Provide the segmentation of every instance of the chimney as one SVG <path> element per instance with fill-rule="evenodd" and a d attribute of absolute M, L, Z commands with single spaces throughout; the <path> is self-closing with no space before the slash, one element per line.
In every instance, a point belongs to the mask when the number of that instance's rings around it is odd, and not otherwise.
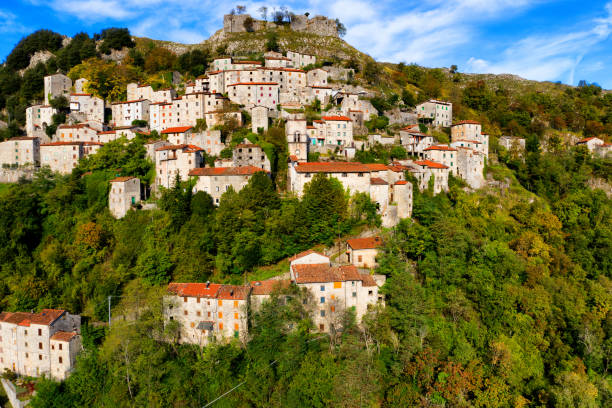
<path fill-rule="evenodd" d="M 210 284 L 210 281 L 206 281 L 206 288 L 209 288 Z"/>
<path fill-rule="evenodd" d="M 233 288 L 230 292 L 230 296 L 233 296 L 234 294 L 234 292 Z"/>

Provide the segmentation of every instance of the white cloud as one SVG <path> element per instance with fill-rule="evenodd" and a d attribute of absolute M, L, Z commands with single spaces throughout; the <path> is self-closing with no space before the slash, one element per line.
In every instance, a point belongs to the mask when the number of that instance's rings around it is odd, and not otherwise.
<path fill-rule="evenodd" d="M 29 32 L 30 30 L 19 22 L 16 15 L 8 11 L 0 9 L 0 33 L 6 34 L 9 33 L 14 33 L 21 34 Z"/>
<path fill-rule="evenodd" d="M 535 80 L 554 80 L 563 78 L 572 85 L 575 81 L 575 73 L 578 66 L 593 47 L 608 39 L 612 31 L 612 2 L 606 5 L 607 17 L 596 19 L 590 24 L 581 23 L 579 27 L 594 27 L 590 29 L 583 29 L 572 32 L 556 33 L 548 33 L 540 35 L 533 35 L 520 40 L 505 50 L 497 61 L 488 61 L 473 56 L 468 62 L 469 70 L 473 72 L 511 73 Z"/>

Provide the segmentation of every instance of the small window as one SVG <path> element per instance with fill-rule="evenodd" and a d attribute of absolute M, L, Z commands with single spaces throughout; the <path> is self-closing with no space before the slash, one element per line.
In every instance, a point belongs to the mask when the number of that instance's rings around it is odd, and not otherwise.
<path fill-rule="evenodd" d="M 38 335 L 41 336 L 42 336 L 42 329 L 38 329 Z M 1 337 L 0 340 L 1 342 Z"/>
<path fill-rule="evenodd" d="M 220 319 L 223 318 L 223 312 L 218 312 L 218 316 Z"/>
<path fill-rule="evenodd" d="M 325 310 L 321 310 L 320 313 L 320 315 L 321 317 L 325 317 Z"/>
<path fill-rule="evenodd" d="M 188 315 L 188 311 L 186 310 L 184 310 L 184 315 L 188 316 L 186 315 Z"/>
<path fill-rule="evenodd" d="M 42 342 L 39 342 L 38 348 L 42 350 L 43 349 L 43 345 Z"/>
<path fill-rule="evenodd" d="M 320 331 L 324 331 L 325 330 L 324 327 L 325 327 L 324 324 L 320 324 L 319 327 Z"/>
<path fill-rule="evenodd" d="M 62 357 L 59 357 L 59 363 L 62 364 L 63 362 L 63 361 Z"/>
<path fill-rule="evenodd" d="M 323 304 L 325 303 L 325 297 L 321 297 L 320 299 L 320 303 Z"/>
<path fill-rule="evenodd" d="M 321 291 L 325 291 L 325 285 L 321 285 L 320 288 Z"/>

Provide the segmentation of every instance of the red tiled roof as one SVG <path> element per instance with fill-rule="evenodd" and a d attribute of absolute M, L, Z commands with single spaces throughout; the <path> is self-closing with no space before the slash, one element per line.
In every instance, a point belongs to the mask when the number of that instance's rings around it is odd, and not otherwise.
<path fill-rule="evenodd" d="M 16 313 L 6 312 L 0 313 L 0 321 L 25 326 L 29 326 L 30 324 L 49 325 L 62 316 L 65 312 L 65 310 L 51 309 L 43 309 L 40 313 L 14 312 Z"/>
<path fill-rule="evenodd" d="M 217 298 L 221 300 L 246 300 L 249 294 L 250 290 L 250 286 L 230 285 L 221 285 L 218 293 L 217 294 Z"/>
<path fill-rule="evenodd" d="M 298 161 L 298 157 L 295 155 L 291 155 L 290 154 L 289 159 L 294 162 Z"/>
<path fill-rule="evenodd" d="M 383 171 L 388 170 L 388 166 L 384 164 L 378 163 L 370 163 L 366 164 L 363 164 L 371 171 Z"/>
<path fill-rule="evenodd" d="M 384 179 L 376 177 L 372 177 L 370 181 L 371 184 L 374 185 L 388 185 L 388 184 Z"/>
<path fill-rule="evenodd" d="M 268 56 L 270 57 L 265 57 L 265 59 L 272 60 L 282 60 L 291 61 L 291 59 L 284 57 L 276 57 Z"/>
<path fill-rule="evenodd" d="M 181 133 L 185 132 L 193 128 L 193 126 L 182 126 L 180 127 L 176 127 L 168 128 L 162 131 L 161 134 Z"/>
<path fill-rule="evenodd" d="M 111 182 L 124 182 L 135 178 L 136 177 L 128 176 L 123 176 L 121 177 L 116 177 L 115 179 L 108 181 Z"/>
<path fill-rule="evenodd" d="M 382 245 L 382 241 L 380 237 L 376 236 L 375 237 L 355 238 L 347 240 L 347 244 L 354 250 L 369 249 L 377 248 Z"/>
<path fill-rule="evenodd" d="M 73 124 L 75 125 L 61 124 L 63 125 L 59 125 L 58 128 L 63 129 L 69 129 L 74 128 L 78 129 L 83 128 L 88 128 L 92 129 L 86 124 Z"/>
<path fill-rule="evenodd" d="M 75 145 L 82 145 L 85 143 L 81 141 L 67 141 L 65 142 L 53 142 L 39 145 L 41 146 L 39 147 L 56 146 Z"/>
<path fill-rule="evenodd" d="M 430 151 L 434 150 L 443 151 L 456 151 L 456 149 L 452 147 L 444 145 L 433 145 L 429 147 L 423 150 L 426 151 Z"/>
<path fill-rule="evenodd" d="M 596 137 L 587 137 L 589 138 L 585 138 L 577 142 L 576 143 L 576 144 L 580 144 L 585 143 L 589 141 L 595 139 L 599 139 Z"/>
<path fill-rule="evenodd" d="M 421 166 L 424 166 L 432 168 L 442 169 L 446 169 L 449 167 L 443 164 L 428 160 L 423 160 L 421 161 L 415 161 L 414 163 Z"/>
<path fill-rule="evenodd" d="M 181 144 L 179 145 L 169 145 L 160 147 L 156 149 L 156 151 L 167 150 L 176 150 L 185 149 L 193 151 L 201 151 L 205 150 L 197 146 L 189 144 Z"/>
<path fill-rule="evenodd" d="M 229 86 L 248 85 L 278 85 L 278 83 L 274 82 L 239 82 L 241 83 L 237 83 L 228 85 Z"/>
<path fill-rule="evenodd" d="M 318 252 L 311 249 L 304 251 L 295 255 L 288 259 L 291 262 L 295 260 L 306 256 L 312 254 L 317 254 L 322 256 L 326 256 L 325 255 L 319 252 Z"/>
<path fill-rule="evenodd" d="M 373 276 L 367 273 L 361 273 L 360 275 L 363 287 L 370 287 L 377 286 L 376 282 L 373 277 Z"/>
<path fill-rule="evenodd" d="M 251 282 L 251 286 L 252 290 L 251 295 L 269 295 L 277 291 L 288 288 L 292 282 L 289 280 L 280 280 L 270 279 L 268 280 Z"/>
<path fill-rule="evenodd" d="M 215 298 L 217 294 L 219 289 L 223 285 L 214 283 L 170 283 L 168 286 L 167 291 L 174 294 L 178 296 L 187 297 L 200 297 Z"/>
<path fill-rule="evenodd" d="M 354 162 L 309 162 L 307 163 L 299 163 L 295 168 L 298 173 L 357 173 L 370 172 L 370 169 L 362 163 Z"/>
<path fill-rule="evenodd" d="M 70 332 L 58 331 L 51 336 L 50 340 L 60 341 L 65 342 L 69 342 L 70 340 L 78 335 L 76 332 Z"/>
<path fill-rule="evenodd" d="M 409 183 L 405 180 L 399 180 L 395 182 L 394 185 L 405 185 Z"/>
<path fill-rule="evenodd" d="M 266 171 L 263 169 L 258 167 L 252 166 L 243 166 L 239 167 L 215 167 L 199 168 L 195 168 L 189 171 L 188 176 L 237 176 L 252 175 L 256 173 Z"/>
<path fill-rule="evenodd" d="M 112 103 L 111 105 L 127 104 L 132 103 L 142 102 L 146 100 L 147 99 L 139 99 L 137 100 L 121 101 Z"/>
<path fill-rule="evenodd" d="M 89 93 L 70 93 L 70 96 L 90 96 L 93 94 Z"/>
<path fill-rule="evenodd" d="M 475 140 L 471 140 L 459 139 L 452 143 L 461 142 L 465 142 L 477 144 L 481 144 L 483 143 Z"/>
<path fill-rule="evenodd" d="M 325 116 L 321 118 L 324 121 L 351 121 L 351 119 L 345 116 Z"/>
<path fill-rule="evenodd" d="M 360 274 L 354 265 L 345 265 L 337 267 L 332 267 L 327 264 L 300 264 L 291 266 L 296 278 L 296 283 L 300 284 L 307 283 L 331 282 L 350 281 L 357 281 L 361 280 Z"/>
<path fill-rule="evenodd" d="M 112 130 L 108 131 L 101 131 L 97 133 L 98 135 L 109 134 L 115 134 L 116 132 L 115 130 Z"/>
<path fill-rule="evenodd" d="M 263 64 L 259 61 L 240 60 L 239 60 L 233 61 L 234 64 L 255 64 L 259 65 Z"/>
<path fill-rule="evenodd" d="M 459 122 L 458 122 L 452 125 L 453 126 L 461 125 L 466 124 L 471 124 L 480 125 L 481 123 L 476 121 L 470 120 L 464 120 Z"/>
<path fill-rule="evenodd" d="M 236 144 L 235 148 L 260 148 L 260 146 L 256 144 L 248 143 L 242 143 L 237 145 Z"/>
<path fill-rule="evenodd" d="M 21 141 L 32 140 L 39 139 L 36 137 L 18 136 L 19 137 L 15 137 L 5 140 L 8 141 Z"/>

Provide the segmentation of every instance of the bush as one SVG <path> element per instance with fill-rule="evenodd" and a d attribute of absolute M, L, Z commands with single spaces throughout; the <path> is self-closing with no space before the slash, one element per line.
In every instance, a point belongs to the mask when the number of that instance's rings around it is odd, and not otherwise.
<path fill-rule="evenodd" d="M 33 33 L 19 41 L 11 53 L 7 56 L 6 65 L 9 69 L 14 70 L 22 69 L 28 66 L 30 61 L 30 57 L 37 51 L 46 50 L 53 52 L 61 48 L 63 39 L 61 35 L 49 30 L 42 29 Z"/>
<path fill-rule="evenodd" d="M 136 46 L 127 28 L 109 28 L 102 31 L 100 35 L 94 38 L 103 40 L 99 48 L 102 53 L 109 55 L 113 49 L 120 50 L 124 47 L 132 48 Z"/>

